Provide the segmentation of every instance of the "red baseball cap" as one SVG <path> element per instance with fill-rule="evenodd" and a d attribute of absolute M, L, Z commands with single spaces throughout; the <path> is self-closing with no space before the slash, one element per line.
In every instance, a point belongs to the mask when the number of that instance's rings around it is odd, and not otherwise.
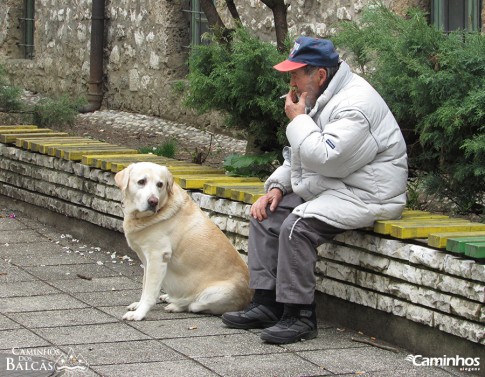
<path fill-rule="evenodd" d="M 284 61 L 274 66 L 275 69 L 282 72 L 286 72 L 298 69 L 307 65 L 310 65 L 320 67 L 329 67 L 338 65 L 339 55 L 333 44 L 330 40 L 301 36 L 296 40 L 287 60 Z"/>

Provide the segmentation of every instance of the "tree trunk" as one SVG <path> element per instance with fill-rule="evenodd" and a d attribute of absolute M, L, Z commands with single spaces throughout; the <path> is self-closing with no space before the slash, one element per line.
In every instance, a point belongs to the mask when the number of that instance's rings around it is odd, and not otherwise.
<path fill-rule="evenodd" d="M 225 0 L 227 7 L 231 15 L 236 22 L 239 23 L 241 22 L 239 14 L 235 5 L 234 0 Z"/>
<path fill-rule="evenodd" d="M 202 9 L 202 10 L 207 18 L 209 25 L 211 28 L 220 29 L 224 29 L 226 28 L 214 4 L 211 0 L 200 0 L 200 5 Z"/>
<path fill-rule="evenodd" d="M 279 51 L 284 52 L 285 50 L 285 43 L 284 43 L 288 33 L 287 16 L 287 6 L 283 0 L 260 0 L 267 6 L 272 10 L 274 19 L 276 37 L 277 47 Z"/>

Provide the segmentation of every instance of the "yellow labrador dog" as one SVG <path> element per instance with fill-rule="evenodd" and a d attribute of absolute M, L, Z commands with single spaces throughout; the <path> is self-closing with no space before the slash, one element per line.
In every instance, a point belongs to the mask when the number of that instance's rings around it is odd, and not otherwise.
<path fill-rule="evenodd" d="M 162 287 L 166 294 L 159 298 L 169 303 L 164 309 L 170 312 L 179 312 L 184 311 L 220 314 L 229 311 L 237 311 L 247 306 L 253 294 L 248 285 L 249 277 L 247 265 L 223 233 L 201 210 L 181 187 L 173 182 L 173 177 L 166 167 L 148 162 L 134 163 L 115 175 L 115 182 L 122 191 L 124 208 L 124 231 L 128 244 L 138 255 L 144 266 L 143 288 L 140 301 L 127 306 L 129 310 L 122 318 L 128 320 L 142 320 L 157 301 Z"/>

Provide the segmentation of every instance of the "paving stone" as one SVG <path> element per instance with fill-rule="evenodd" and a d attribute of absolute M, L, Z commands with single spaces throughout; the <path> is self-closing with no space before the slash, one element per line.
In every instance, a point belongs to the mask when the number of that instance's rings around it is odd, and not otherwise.
<path fill-rule="evenodd" d="M 14 231 L 25 229 L 29 229 L 27 226 L 15 219 L 5 218 L 0 217 L 0 233 L 4 231 Z M 0 216 L 7 216 L 10 214 L 4 209 L 0 208 Z"/>
<path fill-rule="evenodd" d="M 126 342 L 122 341 L 113 343 L 100 343 L 84 345 L 71 345 L 77 354 L 82 354 L 85 359 L 91 367 L 95 365 L 116 365 L 136 363 L 140 363 L 186 359 L 186 357 L 175 351 L 158 341 L 154 340 L 146 340 L 140 341 L 136 341 Z"/>
<path fill-rule="evenodd" d="M 141 296 L 141 286 L 140 289 L 99 292 L 75 293 L 74 296 L 85 302 L 90 305 L 97 307 L 112 306 L 127 306 L 139 300 Z"/>
<path fill-rule="evenodd" d="M 6 330 L 0 331 L 0 350 L 10 350 L 14 347 L 23 348 L 33 347 L 44 346 L 50 345 L 48 341 L 42 338 L 31 331 L 30 330 L 21 328 L 21 329 Z"/>
<path fill-rule="evenodd" d="M 125 290 L 140 288 L 138 283 L 134 282 L 128 278 L 123 276 L 115 276 L 113 277 L 103 277 L 99 278 L 95 277 L 89 280 L 83 279 L 56 281 L 52 282 L 53 285 L 62 291 L 71 293 L 80 292 L 114 291 Z"/>
<path fill-rule="evenodd" d="M 19 324 L 7 317 L 1 314 L 0 315 L 0 330 L 7 330 L 16 329 L 22 327 Z"/>
<path fill-rule="evenodd" d="M 164 339 L 163 343 L 184 354 L 194 358 L 242 355 L 247 355 L 256 354 L 261 355 L 269 353 L 274 353 L 285 352 L 284 348 L 262 342 L 259 335 L 243 330 L 231 330 L 231 332 L 223 335 L 213 335 L 218 332 L 211 333 L 211 336 L 204 336 L 193 330 L 194 338 L 187 339 L 188 335 L 183 335 L 187 332 L 180 328 L 177 334 L 168 333 L 166 337 L 175 339 Z M 153 336 L 157 336 L 157 334 L 149 333 Z M 175 322 L 181 322 L 180 320 Z"/>
<path fill-rule="evenodd" d="M 107 324 L 100 324 L 77 326 L 61 327 L 43 328 L 35 329 L 37 334 L 57 345 L 81 344 L 86 343 L 103 343 L 120 341 L 141 340 L 150 338 L 146 335 L 124 323 L 109 323 Z"/>
<path fill-rule="evenodd" d="M 390 376 L 394 370 L 407 369 L 413 369 L 412 363 L 405 360 L 407 353 L 395 353 L 383 350 L 373 347 L 360 347 L 358 348 L 348 348 L 343 351 L 339 349 L 333 349 L 317 351 L 310 351 L 296 352 L 302 357 L 323 367 L 333 373 L 356 373 L 382 371 L 387 371 Z"/>
<path fill-rule="evenodd" d="M 10 244 L 8 247 L 4 246 L 0 246 L 0 253 L 3 257 L 8 259 L 15 265 L 28 267 L 29 266 L 42 266 L 53 265 L 74 264 L 95 263 L 86 253 L 83 255 L 74 251 L 69 248 L 61 246 L 49 241 L 44 242 L 21 244 Z"/>
<path fill-rule="evenodd" d="M 2 261 L 3 263 L 0 262 L 0 284 L 2 285 L 8 283 L 18 282 L 25 281 L 35 281 L 36 277 L 28 273 L 22 269 L 11 264 L 7 262 Z"/>
<path fill-rule="evenodd" d="M 276 376 L 281 377 L 306 376 L 323 376 L 331 374 L 323 368 L 318 366 L 291 353 L 281 353 L 279 354 L 258 354 L 257 361 L 255 364 L 253 355 L 245 356 L 234 356 L 201 358 L 196 358 L 197 361 L 218 373 L 220 376 L 231 377 Z"/>
<path fill-rule="evenodd" d="M 164 310 L 164 307 L 168 304 L 162 303 L 158 303 L 150 310 L 146 316 L 143 321 L 145 322 L 149 321 L 168 320 L 195 318 L 207 317 L 212 316 L 209 314 L 203 314 L 187 312 L 171 313 Z M 126 305 L 120 306 L 99 307 L 99 309 L 117 318 L 121 318 L 127 311 Z"/>
<path fill-rule="evenodd" d="M 95 263 L 83 263 L 85 264 L 50 266 L 26 267 L 25 270 L 42 280 L 51 281 L 69 279 L 80 279 L 77 275 L 79 274 L 86 277 L 100 277 L 119 276 L 119 274 L 103 265 L 98 265 Z"/>
<path fill-rule="evenodd" d="M 95 308 L 80 308 L 76 309 L 70 309 L 58 310 L 42 311 L 22 313 L 13 313 L 9 314 L 9 317 L 20 323 L 26 327 L 31 328 L 65 326 L 75 326 L 87 324 L 92 324 L 114 322 L 118 322 L 118 319 Z"/>
<path fill-rule="evenodd" d="M 131 376 L 142 377 L 165 376 L 201 377 L 206 377 L 221 376 L 192 361 L 188 360 L 181 360 L 179 361 L 170 361 L 162 362 L 144 363 L 126 364 L 107 366 L 94 366 L 92 369 L 104 376 L 115 377 L 122 377 Z"/>
<path fill-rule="evenodd" d="M 0 307 L 3 313 L 21 312 L 25 312 L 45 310 L 71 309 L 78 308 L 82 308 L 87 306 L 86 304 L 72 297 L 65 294 L 52 294 L 50 295 L 23 297 L 4 298 L 0 299 Z"/>
<path fill-rule="evenodd" d="M 15 230 L 0 231 L 0 244 L 13 244 L 31 242 L 41 242 L 45 241 L 45 237 L 38 232 L 34 230 L 30 229 L 17 229 Z"/>
<path fill-rule="evenodd" d="M 60 293 L 59 290 L 45 283 L 37 281 L 29 281 L 25 282 L 8 282 L 4 284 L 0 288 L 0 298 L 15 297 L 44 295 L 49 294 Z"/>
<path fill-rule="evenodd" d="M 146 334 L 150 334 L 150 336 L 157 339 L 182 338 L 207 336 L 211 336 L 225 334 L 233 334 L 242 331 L 225 327 L 222 323 L 220 318 L 216 317 L 208 317 L 204 316 L 185 319 L 154 321 L 147 321 L 131 322 L 131 325 Z"/>

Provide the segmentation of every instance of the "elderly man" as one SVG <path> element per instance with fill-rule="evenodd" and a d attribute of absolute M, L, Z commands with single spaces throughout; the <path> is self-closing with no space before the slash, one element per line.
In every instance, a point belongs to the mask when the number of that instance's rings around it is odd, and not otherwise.
<path fill-rule="evenodd" d="M 225 313 L 222 318 L 223 323 L 230 327 L 243 329 L 262 328 L 261 339 L 269 343 L 284 344 L 317 337 L 317 323 L 314 297 L 315 281 L 316 248 L 346 230 L 372 226 L 375 220 L 399 218 L 406 202 L 407 162 L 406 146 L 399 127 L 386 103 L 370 84 L 352 72 L 345 62 L 339 60 L 339 56 L 330 40 L 300 37 L 296 41 L 288 59 L 276 65 L 275 69 L 290 74 L 290 90 L 285 99 L 285 111 L 290 121 L 285 131 L 290 145 L 283 150 L 284 162 L 265 182 L 266 194 L 255 202 L 251 208 L 251 218 L 248 252 L 248 261 L 250 272 L 250 285 L 255 291 L 252 303 L 244 311 Z"/>

